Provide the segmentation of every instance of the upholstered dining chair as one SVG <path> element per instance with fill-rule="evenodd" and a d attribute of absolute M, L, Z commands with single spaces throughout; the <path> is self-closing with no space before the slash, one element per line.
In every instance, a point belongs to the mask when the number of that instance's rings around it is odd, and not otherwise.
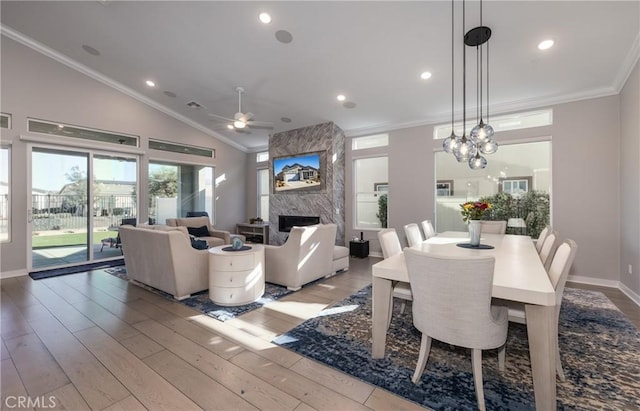
<path fill-rule="evenodd" d="M 536 240 L 535 244 L 537 252 L 540 253 L 542 246 L 547 235 L 551 232 L 552 232 L 552 228 L 548 225 L 545 226 L 545 227 L 540 233 L 537 240 Z"/>
<path fill-rule="evenodd" d="M 425 240 L 430 238 L 436 236 L 437 234 L 430 220 L 423 220 L 421 223 L 425 238 Z"/>
<path fill-rule="evenodd" d="M 552 231 L 546 236 L 539 254 L 541 260 L 544 266 L 546 271 L 548 272 L 551 263 L 555 252 L 560 243 L 559 233 L 556 230 Z"/>
<path fill-rule="evenodd" d="M 429 355 L 432 339 L 462 347 L 471 348 L 474 383 L 479 410 L 485 410 L 482 373 L 482 350 L 499 348 L 498 359 L 500 371 L 504 369 L 505 349 L 508 327 L 508 311 L 506 307 L 491 305 L 491 298 L 495 260 L 493 256 L 468 258 L 455 258 L 431 254 L 417 249 L 407 248 L 404 253 L 413 296 L 413 324 L 422 333 L 420 352 L 415 371 L 412 378 L 413 384 L 418 384 L 424 371 Z"/>
<path fill-rule="evenodd" d="M 393 228 L 387 228 L 378 232 L 378 238 L 382 249 L 383 255 L 385 259 L 402 252 L 402 249 L 399 238 L 395 229 Z M 400 313 L 403 313 L 406 307 L 406 301 L 412 301 L 412 295 L 409 283 L 399 281 L 394 284 L 393 289 L 392 297 L 401 299 Z M 389 319 L 392 317 L 389 314 Z"/>
<path fill-rule="evenodd" d="M 495 221 L 481 220 L 482 233 L 491 234 L 505 234 L 507 226 L 507 221 Z"/>
<path fill-rule="evenodd" d="M 548 271 L 549 278 L 555 290 L 556 302 L 556 328 L 559 321 L 559 317 L 563 294 L 564 289 L 569 272 L 575 258 L 578 246 L 574 240 L 567 239 L 558 247 L 553 258 Z M 509 317 L 509 321 L 525 324 L 526 320 L 524 305 L 510 301 L 505 303 L 508 308 Z M 558 335 L 557 332 L 555 336 L 556 352 L 556 373 L 562 382 L 565 378 L 560 357 L 558 341 Z"/>
<path fill-rule="evenodd" d="M 424 241 L 422 234 L 419 227 L 416 223 L 411 223 L 403 226 L 408 245 L 410 247 L 418 245 Z"/>

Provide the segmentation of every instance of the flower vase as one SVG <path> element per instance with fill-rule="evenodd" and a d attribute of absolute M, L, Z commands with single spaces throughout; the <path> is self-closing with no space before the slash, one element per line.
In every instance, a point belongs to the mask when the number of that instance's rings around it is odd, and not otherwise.
<path fill-rule="evenodd" d="M 469 229 L 470 245 L 477 248 L 480 244 L 481 232 L 482 226 L 480 220 L 470 220 L 468 228 Z"/>

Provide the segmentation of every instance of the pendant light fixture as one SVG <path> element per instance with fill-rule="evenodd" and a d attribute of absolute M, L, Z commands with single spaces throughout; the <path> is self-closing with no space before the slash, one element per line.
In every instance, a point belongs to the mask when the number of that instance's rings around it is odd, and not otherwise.
<path fill-rule="evenodd" d="M 495 130 L 488 124 L 489 114 L 489 49 L 488 42 L 492 33 L 490 28 L 483 25 L 483 13 L 482 0 L 480 0 L 480 26 L 474 28 L 465 33 L 465 20 L 466 6 L 463 0 L 462 5 L 462 27 L 464 43 L 463 48 L 463 132 L 461 137 L 456 136 L 454 132 L 453 116 L 453 99 L 454 89 L 453 85 L 454 67 L 453 55 L 454 51 L 454 1 L 452 1 L 452 133 L 443 143 L 444 150 L 448 153 L 453 153 L 458 162 L 468 162 L 470 169 L 482 169 L 487 167 L 487 160 L 482 154 L 492 154 L 497 151 L 498 145 L 493 138 Z M 466 133 L 466 46 L 476 47 L 476 63 L 477 81 L 476 85 L 477 93 L 478 123 L 471 131 L 467 138 Z M 487 123 L 484 122 L 484 93 L 486 83 L 486 113 Z M 486 60 L 486 81 L 483 68 Z"/>

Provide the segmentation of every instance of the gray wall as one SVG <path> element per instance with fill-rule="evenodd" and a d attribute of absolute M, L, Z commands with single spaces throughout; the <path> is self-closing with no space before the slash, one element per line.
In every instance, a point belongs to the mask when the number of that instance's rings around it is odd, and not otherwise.
<path fill-rule="evenodd" d="M 146 187 L 146 173 L 149 159 L 209 165 L 215 167 L 215 177 L 224 176 L 224 180 L 216 187 L 215 224 L 219 229 L 235 230 L 235 223 L 245 221 L 246 213 L 245 188 L 247 168 L 247 154 L 230 146 L 140 102 L 12 40 L 2 36 L 1 65 L 1 110 L 12 115 L 12 130 L 2 130 L 3 141 L 12 140 L 11 157 L 11 242 L 0 244 L 1 263 L 0 268 L 3 274 L 27 269 L 27 219 L 26 215 L 28 195 L 26 185 L 27 144 L 19 139 L 20 134 L 27 134 L 27 117 L 31 117 L 140 136 L 141 148 L 146 150 L 139 163 L 141 171 L 140 187 Z M 150 138 L 212 148 L 216 151 L 216 159 L 146 149 Z M 141 204 L 146 204 L 146 194 L 143 190 L 140 197 Z M 147 210 L 143 209 L 140 217 L 146 217 Z"/>
<path fill-rule="evenodd" d="M 621 246 L 620 253 L 620 279 L 623 285 L 638 295 L 640 295 L 640 163 L 640 62 L 638 62 L 621 93 L 621 142 L 620 149 L 621 171 L 621 195 L 620 199 L 621 217 L 620 223 L 621 233 L 620 242 Z M 633 267 L 632 274 L 627 271 L 630 263 Z"/>
<path fill-rule="evenodd" d="M 514 142 L 537 138 L 552 138 L 552 222 L 563 238 L 573 238 L 580 246 L 572 274 L 582 280 L 612 286 L 619 280 L 620 254 L 620 161 L 620 96 L 612 96 L 558 105 L 553 107 L 554 125 L 499 133 L 495 136 L 498 142 Z M 389 146 L 381 151 L 389 154 L 389 226 L 397 229 L 400 236 L 404 241 L 403 225 L 428 219 L 434 219 L 434 150 L 441 150 L 441 140 L 433 141 L 433 125 L 389 131 Z M 350 194 L 347 198 L 347 239 L 359 234 L 360 229 L 354 232 L 352 215 L 353 199 Z M 373 254 L 381 252 L 376 231 L 365 232 L 365 238 L 371 240 L 370 247 Z M 353 177 L 350 163 L 355 155 L 347 142 L 347 182 Z M 637 173 L 633 177 L 637 186 Z M 349 183 L 346 192 L 351 193 Z"/>

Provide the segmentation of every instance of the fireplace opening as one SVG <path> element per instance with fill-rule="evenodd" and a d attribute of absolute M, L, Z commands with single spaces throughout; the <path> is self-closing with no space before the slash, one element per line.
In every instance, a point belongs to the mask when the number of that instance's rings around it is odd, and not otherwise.
<path fill-rule="evenodd" d="M 320 217 L 316 216 L 299 216 L 283 215 L 279 215 L 279 232 L 290 232 L 293 226 L 305 226 L 319 224 L 320 222 Z"/>

